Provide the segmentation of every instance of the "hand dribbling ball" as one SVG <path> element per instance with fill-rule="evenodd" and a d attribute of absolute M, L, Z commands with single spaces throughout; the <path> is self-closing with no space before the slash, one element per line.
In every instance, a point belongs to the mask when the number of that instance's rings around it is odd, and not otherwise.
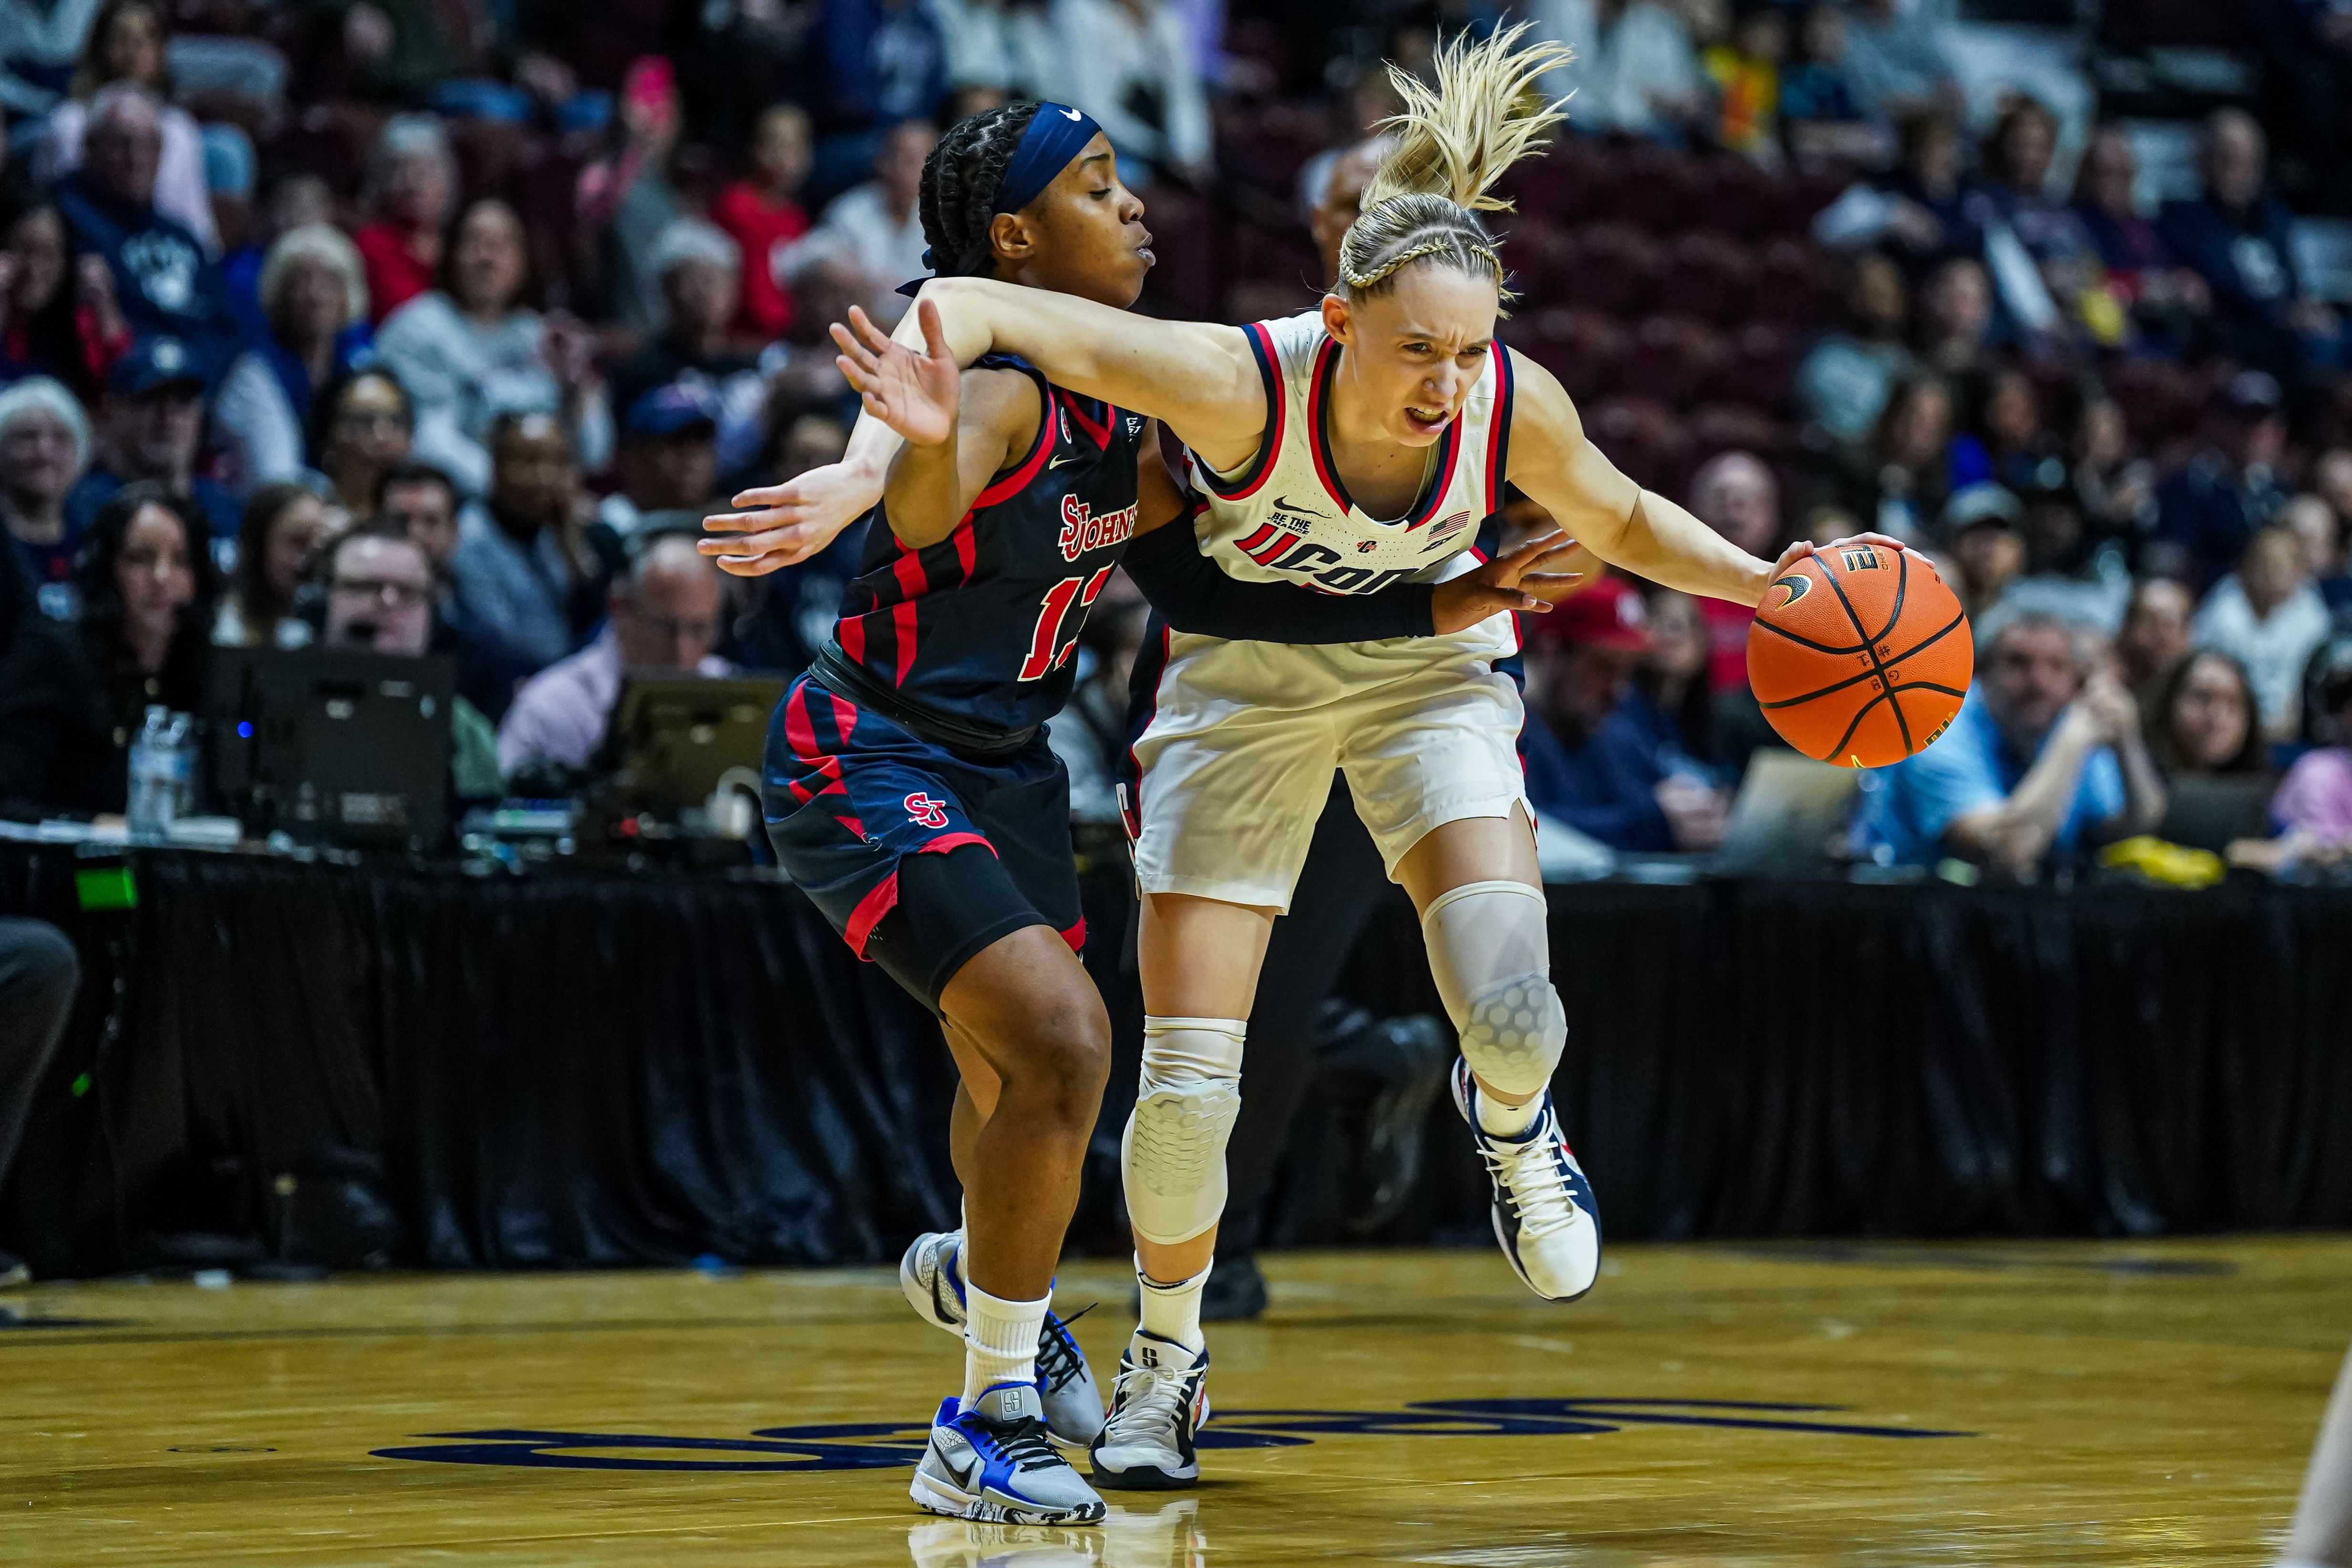
<path fill-rule="evenodd" d="M 1940 735 L 1964 702 L 1973 670 L 1972 631 L 1956 595 L 1924 558 L 1882 546 L 1853 544 L 1822 548 L 1772 581 L 1749 631 L 1748 649 L 1748 679 L 1769 723 L 1793 748 L 1815 759 L 1856 767 L 1880 767 L 1913 755 Z"/>

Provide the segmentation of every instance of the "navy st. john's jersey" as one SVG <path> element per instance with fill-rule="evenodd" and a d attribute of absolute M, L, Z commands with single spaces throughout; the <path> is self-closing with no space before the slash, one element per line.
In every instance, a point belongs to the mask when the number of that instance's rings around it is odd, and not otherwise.
<path fill-rule="evenodd" d="M 1033 377 L 1045 403 L 1037 439 L 1020 462 L 984 488 L 958 528 L 946 540 L 916 551 L 898 541 L 877 507 L 858 578 L 847 588 L 834 640 L 813 667 L 818 676 L 897 720 L 911 718 L 950 741 L 985 748 L 1013 743 L 1059 712 L 1071 692 L 1078 630 L 1133 534 L 1138 514 L 1137 463 L 1148 424 L 1142 416 L 1054 387 L 1026 362 L 992 354 L 979 366 L 1018 370 Z"/>

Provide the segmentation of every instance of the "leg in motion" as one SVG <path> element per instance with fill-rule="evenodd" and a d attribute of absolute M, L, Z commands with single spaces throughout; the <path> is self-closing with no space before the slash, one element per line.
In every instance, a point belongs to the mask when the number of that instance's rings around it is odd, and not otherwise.
<path fill-rule="evenodd" d="M 1135 1235 L 1142 1321 L 1122 1358 L 1104 1429 L 1091 1449 L 1097 1483 L 1125 1489 L 1177 1488 L 1198 1479 L 1193 1434 L 1207 1414 L 1207 1350 L 1200 1328 L 1200 1298 L 1208 1278 L 1227 1187 L 1224 1152 L 1238 1111 L 1245 1016 L 1276 911 L 1184 895 L 1157 894 L 1145 898 L 1138 953 L 1148 1009 L 1139 1095 L 1122 1142 L 1126 1194 Z"/>
<path fill-rule="evenodd" d="M 1562 1137 L 1549 1089 L 1566 1039 L 1566 1016 L 1550 982 L 1548 921 L 1529 824 L 1516 811 L 1513 816 L 1461 819 L 1433 829 L 1399 862 L 1399 876 L 1420 912 L 1434 980 L 1463 1045 L 1454 1077 L 1455 1098 L 1494 1184 L 1493 1222 L 1500 1247 L 1524 1281 L 1541 1297 L 1566 1301 L 1584 1295 L 1597 1278 L 1601 1246 L 1597 1211 L 1589 1184 Z"/>
<path fill-rule="evenodd" d="M 78 989 L 79 973 L 74 947 L 58 929 L 35 920 L 0 920 L 0 1181 L 7 1177 L 37 1095 L 40 1081 L 60 1043 Z M 29 1279 L 29 1271 L 15 1256 L 0 1251 L 0 1288 L 19 1285 Z"/>

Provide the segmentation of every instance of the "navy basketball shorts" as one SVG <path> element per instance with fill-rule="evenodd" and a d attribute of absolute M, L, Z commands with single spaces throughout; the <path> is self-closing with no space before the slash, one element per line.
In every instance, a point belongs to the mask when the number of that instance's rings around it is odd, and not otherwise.
<path fill-rule="evenodd" d="M 764 815 L 780 865 L 862 959 L 875 963 L 936 1014 L 943 989 L 971 958 L 1010 932 L 1035 924 L 1053 929 L 1076 952 L 1084 943 L 1084 925 L 1070 836 L 1067 774 L 1041 732 L 1010 758 L 979 762 L 924 740 L 804 676 L 791 687 L 772 721 L 763 766 Z"/>

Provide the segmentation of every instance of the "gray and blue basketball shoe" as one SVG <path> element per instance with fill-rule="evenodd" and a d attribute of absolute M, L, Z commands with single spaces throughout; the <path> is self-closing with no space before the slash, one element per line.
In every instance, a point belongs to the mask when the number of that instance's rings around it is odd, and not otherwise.
<path fill-rule="evenodd" d="M 1034 1384 L 1013 1383 L 992 1387 L 967 1409 L 952 1396 L 940 1405 L 909 1488 L 912 1500 L 929 1511 L 963 1520 L 1032 1525 L 1096 1524 L 1105 1517 L 1105 1503 L 1050 1440 L 1044 1420 L 1039 1393 Z"/>

